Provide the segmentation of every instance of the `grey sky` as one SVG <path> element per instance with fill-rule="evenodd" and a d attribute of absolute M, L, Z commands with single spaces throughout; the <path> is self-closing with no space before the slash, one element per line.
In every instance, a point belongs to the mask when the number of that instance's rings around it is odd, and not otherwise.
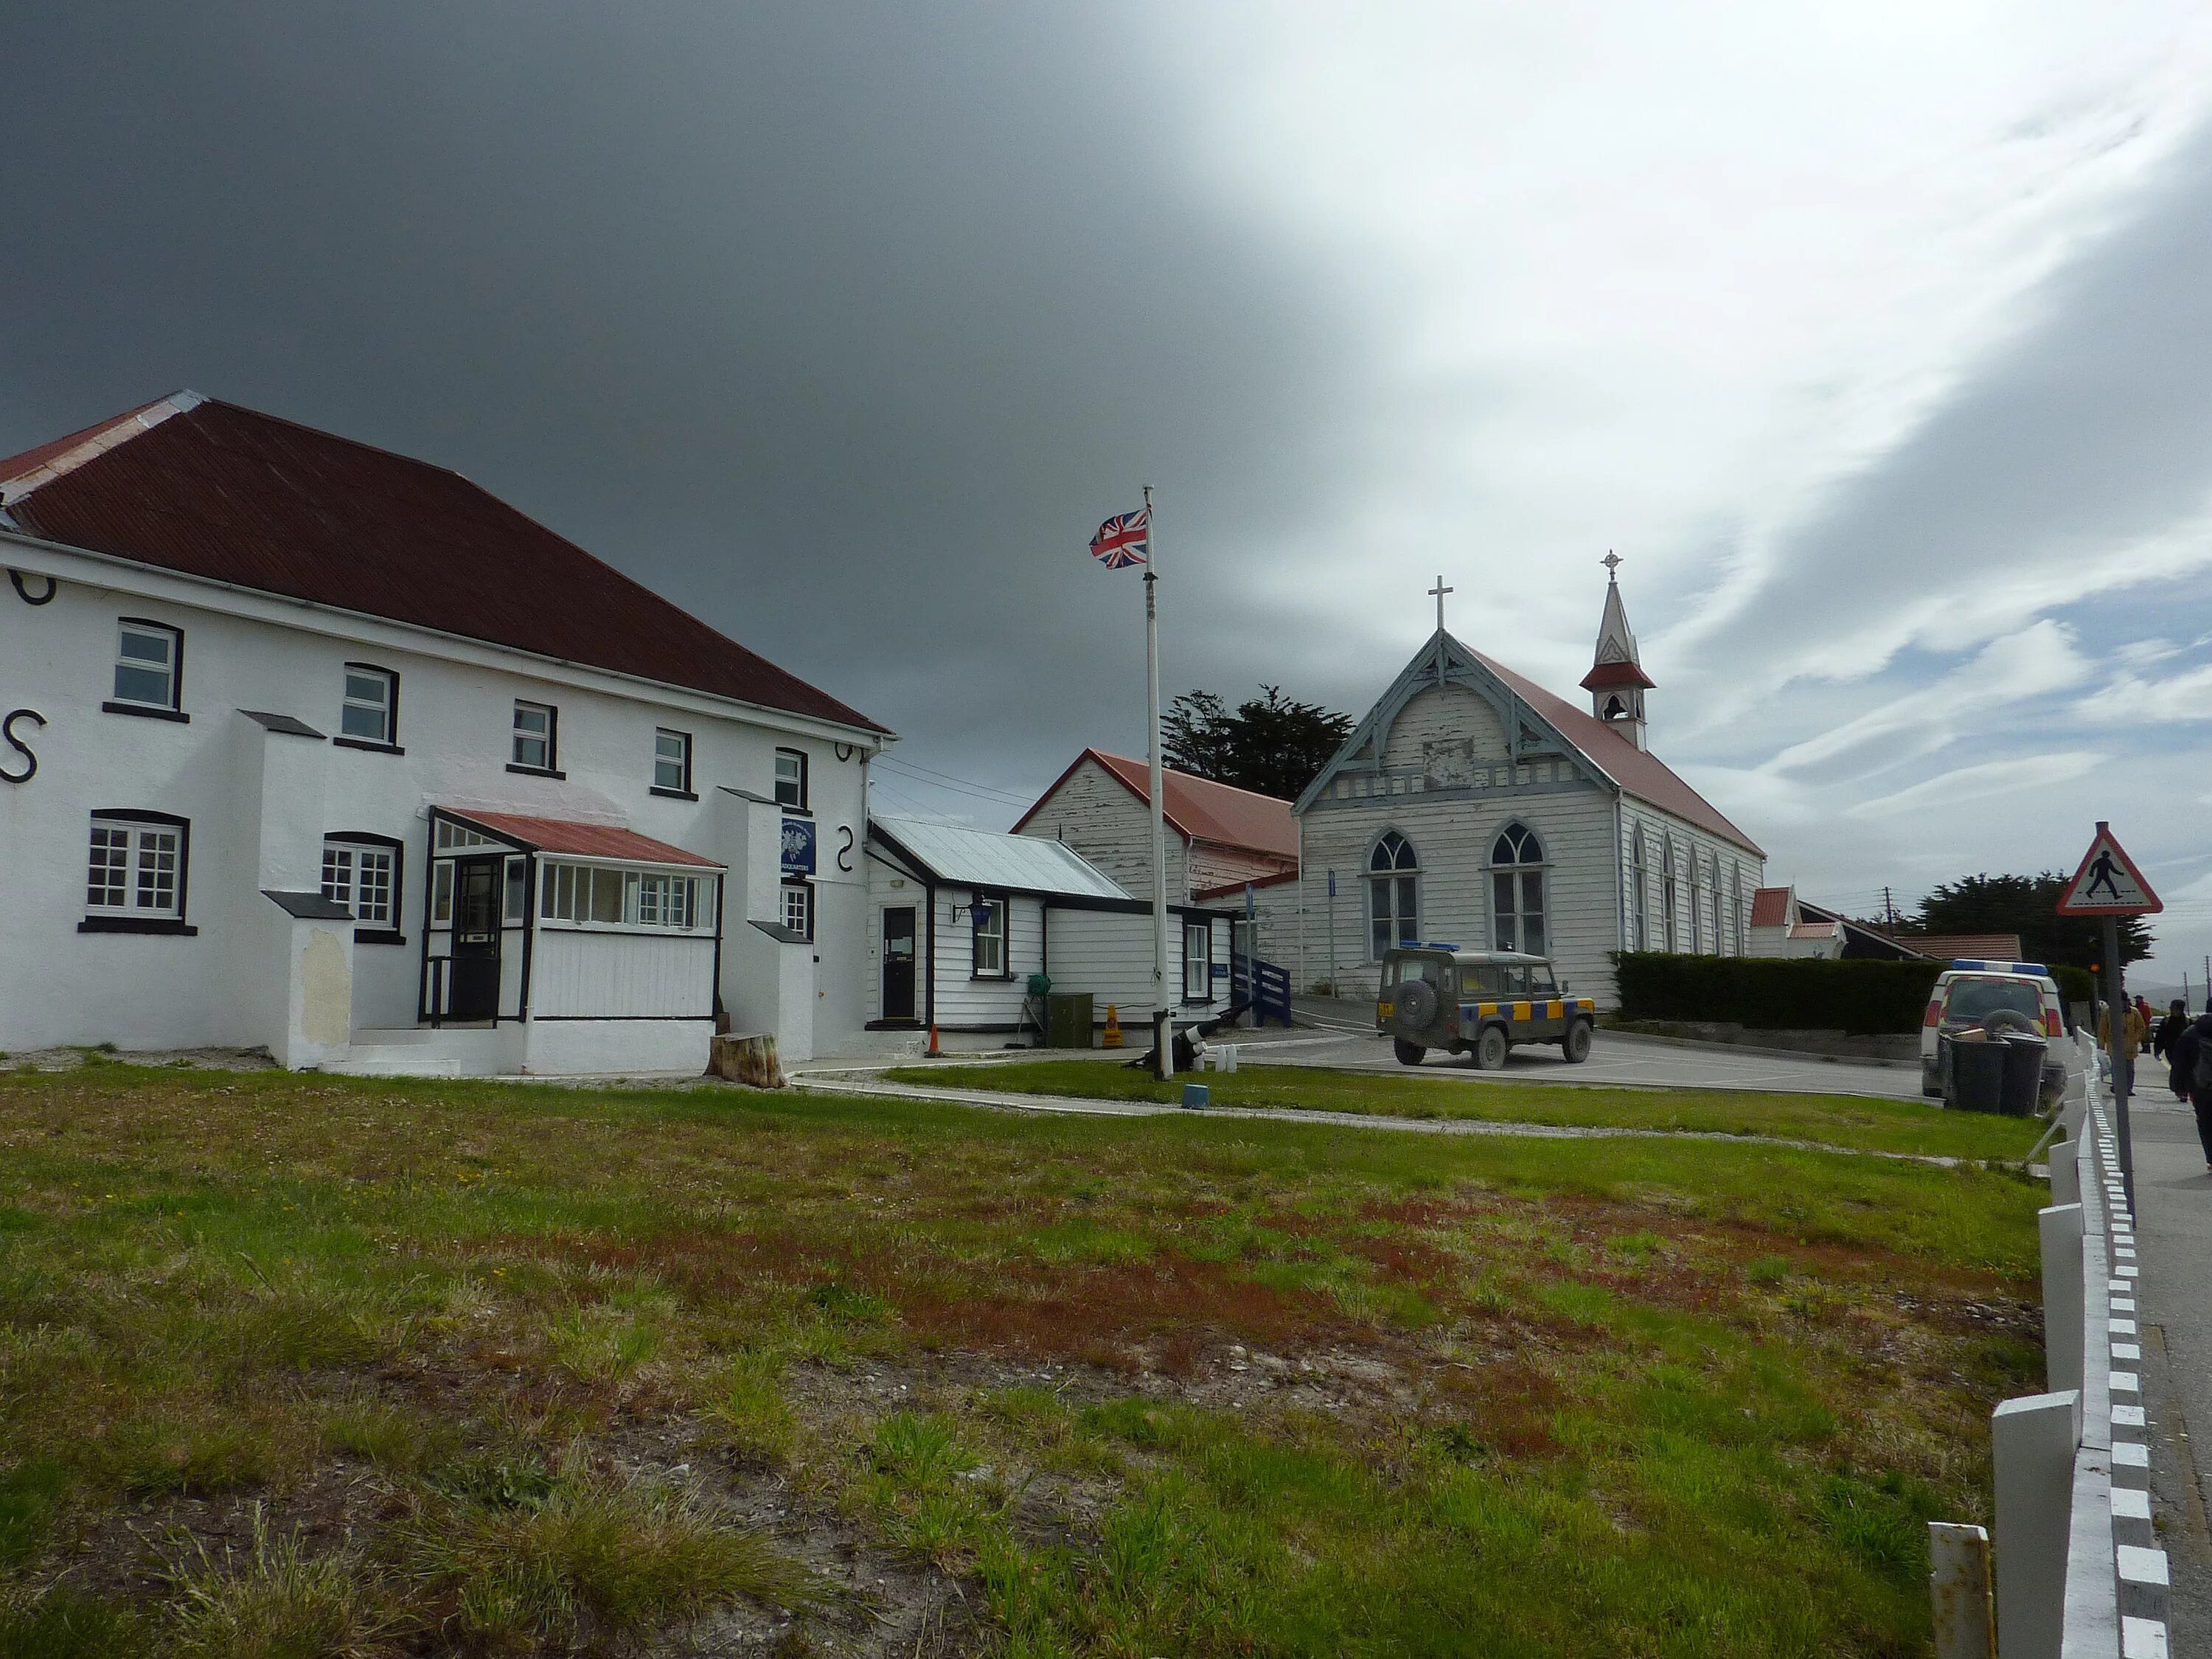
<path fill-rule="evenodd" d="M 2105 816 L 2187 905 L 2168 929 L 2177 958 L 2212 943 L 2205 578 L 2211 483 L 2212 232 L 2212 38 L 2187 6 L 1867 9 L 1811 21 L 1724 6 L 1681 27 L 1629 8 L 403 5 L 10 8 L 0 126 L 0 449 L 18 448 L 182 385 L 449 464 L 902 732 L 903 760 L 1017 796 L 1042 785 L 1079 744 L 1141 742 L 1139 587 L 1082 556 L 1090 527 L 1156 483 L 1169 580 L 1168 689 L 1275 682 L 1360 713 L 1426 631 L 1433 572 L 1455 583 L 1454 629 L 1566 690 L 1585 663 L 1611 545 L 1656 674 L 1658 745 L 1771 849 L 1774 873 L 1839 902 L 1974 869 L 2062 862 Z M 1006 801 L 886 779 L 911 805 L 1006 823 Z"/>

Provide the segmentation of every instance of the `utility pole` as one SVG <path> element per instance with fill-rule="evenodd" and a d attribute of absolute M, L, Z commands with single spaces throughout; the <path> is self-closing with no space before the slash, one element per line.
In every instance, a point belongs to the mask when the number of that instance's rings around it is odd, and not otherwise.
<path fill-rule="evenodd" d="M 1894 927 L 1897 922 L 1897 916 L 1892 896 L 1892 890 L 1890 885 L 1885 884 L 1883 890 L 1885 922 L 1887 926 Z"/>

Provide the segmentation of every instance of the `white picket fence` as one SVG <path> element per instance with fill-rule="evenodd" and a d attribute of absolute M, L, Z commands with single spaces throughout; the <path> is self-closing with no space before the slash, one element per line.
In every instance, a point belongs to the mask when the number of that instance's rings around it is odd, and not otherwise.
<path fill-rule="evenodd" d="M 2153 1529 L 2149 1497 L 2150 1455 L 2141 1386 L 2135 1232 L 2107 1107 L 2094 1083 L 2086 1099 L 2066 1106 L 2068 1139 L 2051 1148 L 2051 1206 L 2039 1212 L 2048 1393 L 2002 1401 L 1994 1413 L 1996 1651 L 2000 1659 L 2166 1659 L 2169 1565 Z M 1942 1655 L 1989 1654 L 1986 1620 L 1948 1620 L 1938 1539 L 1938 1649 Z"/>

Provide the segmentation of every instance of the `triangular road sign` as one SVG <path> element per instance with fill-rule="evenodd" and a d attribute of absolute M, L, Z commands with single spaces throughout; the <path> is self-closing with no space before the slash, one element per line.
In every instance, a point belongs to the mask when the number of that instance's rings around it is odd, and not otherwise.
<path fill-rule="evenodd" d="M 2076 916 L 2132 915 L 2159 913 L 2164 908 L 2138 869 L 2112 834 L 2106 823 L 2100 820 L 2092 845 L 2056 907 L 2059 914 Z"/>

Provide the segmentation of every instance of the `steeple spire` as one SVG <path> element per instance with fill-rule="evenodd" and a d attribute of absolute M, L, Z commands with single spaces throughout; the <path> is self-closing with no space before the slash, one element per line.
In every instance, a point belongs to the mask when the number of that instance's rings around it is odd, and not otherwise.
<path fill-rule="evenodd" d="M 1593 667 L 1580 684 L 1592 694 L 1592 714 L 1617 729 L 1639 749 L 1645 746 L 1644 691 L 1655 685 L 1641 668 L 1637 641 L 1628 624 L 1618 584 L 1619 556 L 1610 550 L 1601 562 L 1608 570 L 1608 585 L 1595 651 Z"/>

